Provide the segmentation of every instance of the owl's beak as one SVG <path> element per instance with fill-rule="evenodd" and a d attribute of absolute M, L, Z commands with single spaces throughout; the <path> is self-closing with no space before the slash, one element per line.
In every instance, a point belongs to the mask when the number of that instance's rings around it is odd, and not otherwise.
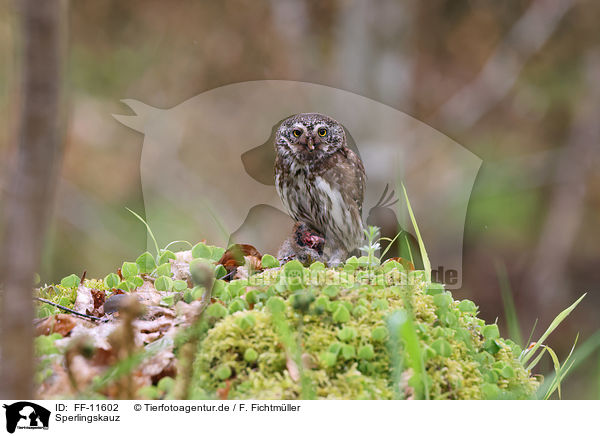
<path fill-rule="evenodd" d="M 310 151 L 314 151 L 315 147 L 314 142 L 314 140 L 312 136 L 308 136 L 307 141 L 307 146 Z"/>

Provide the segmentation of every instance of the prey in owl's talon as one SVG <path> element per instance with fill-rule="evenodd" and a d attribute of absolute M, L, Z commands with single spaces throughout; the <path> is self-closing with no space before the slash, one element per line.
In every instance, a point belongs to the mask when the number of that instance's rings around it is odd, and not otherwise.
<path fill-rule="evenodd" d="M 278 259 L 281 265 L 291 260 L 299 260 L 303 265 L 307 266 L 316 261 L 323 261 L 323 250 L 325 243 L 325 239 L 319 234 L 313 230 L 308 225 L 299 222 L 295 224 L 291 235 L 283 243 L 278 253 Z"/>

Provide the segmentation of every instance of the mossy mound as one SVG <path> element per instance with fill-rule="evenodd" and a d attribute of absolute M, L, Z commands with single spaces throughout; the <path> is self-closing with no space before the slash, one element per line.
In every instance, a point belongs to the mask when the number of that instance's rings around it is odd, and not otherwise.
<path fill-rule="evenodd" d="M 394 261 L 368 266 L 353 258 L 343 268 L 327 269 L 319 262 L 306 269 L 293 260 L 281 268 L 268 269 L 245 280 L 238 280 L 228 283 L 218 280 L 213 295 L 218 300 L 207 308 L 204 316 L 210 327 L 200 344 L 195 366 L 194 392 L 208 394 L 216 392 L 231 399 L 297 399 L 302 398 L 369 399 L 413 398 L 460 399 L 531 398 L 539 385 L 517 360 L 521 350 L 514 342 L 500 338 L 497 325 L 488 325 L 477 317 L 477 306 L 469 300 L 456 301 L 441 285 L 428 283 L 422 271 L 406 271 L 402 264 Z"/>

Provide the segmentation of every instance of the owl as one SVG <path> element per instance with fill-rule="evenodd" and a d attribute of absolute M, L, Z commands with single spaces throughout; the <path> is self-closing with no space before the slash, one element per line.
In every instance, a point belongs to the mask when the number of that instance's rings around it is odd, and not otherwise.
<path fill-rule="evenodd" d="M 364 196 L 366 177 L 363 165 L 359 157 L 347 145 L 345 132 L 341 124 L 328 116 L 317 113 L 303 113 L 290 117 L 282 122 L 275 136 L 275 186 L 285 208 L 294 220 L 305 224 L 324 237 L 325 241 L 324 253 L 329 265 L 334 266 L 339 264 L 360 245 L 363 239 L 362 206 Z"/>

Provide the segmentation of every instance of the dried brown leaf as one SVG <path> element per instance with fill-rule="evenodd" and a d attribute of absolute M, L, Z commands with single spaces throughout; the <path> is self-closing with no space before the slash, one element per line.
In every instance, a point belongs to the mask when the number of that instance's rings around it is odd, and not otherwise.
<path fill-rule="evenodd" d="M 193 259 L 191 250 L 175 252 L 176 259 L 170 259 L 171 269 L 172 274 L 173 272 L 173 280 L 183 280 L 187 281 L 190 286 L 191 284 L 191 277 L 189 265 Z"/>
<path fill-rule="evenodd" d="M 75 355 L 72 359 L 70 368 L 72 374 L 76 381 L 78 387 L 82 387 L 87 385 L 92 382 L 93 379 L 103 373 L 105 369 L 105 365 L 99 365 L 93 360 L 87 359 L 81 355 Z"/>
<path fill-rule="evenodd" d="M 85 314 L 91 314 L 94 309 L 94 300 L 90 288 L 79 284 L 77 291 L 77 296 L 73 308 L 74 311 Z"/>
<path fill-rule="evenodd" d="M 175 310 L 171 308 L 162 306 L 148 306 L 144 314 L 140 319 L 151 321 L 149 320 L 154 320 L 163 317 L 174 319 L 176 315 Z"/>
<path fill-rule="evenodd" d="M 57 397 L 61 397 L 70 396 L 74 394 L 68 375 L 64 366 L 57 362 L 52 363 L 52 372 L 50 376 L 44 380 L 37 390 L 37 397 L 45 399 L 49 399 Z"/>
<path fill-rule="evenodd" d="M 315 358 L 311 355 L 307 353 L 303 353 L 301 357 L 303 367 L 307 369 L 314 369 L 318 367 L 318 365 Z"/>
<path fill-rule="evenodd" d="M 159 305 L 161 300 L 167 293 L 162 293 L 156 290 L 153 283 L 149 281 L 144 281 L 143 285 L 138 288 L 134 291 L 132 291 L 131 295 L 135 295 L 139 302 L 147 306 L 155 305 Z"/>
<path fill-rule="evenodd" d="M 89 314 L 93 316 L 100 317 L 104 317 L 104 304 L 106 297 L 105 291 L 95 289 L 91 289 L 91 293 L 93 300 L 94 309 Z"/>
<path fill-rule="evenodd" d="M 174 374 L 175 370 L 175 356 L 171 350 L 165 349 L 157 353 L 142 364 L 141 369 L 141 373 L 152 378 L 153 380 L 157 378 L 160 379 L 168 374 Z"/>
<path fill-rule="evenodd" d="M 63 337 L 68 335 L 75 327 L 77 324 L 84 323 L 90 324 L 83 320 L 72 315 L 61 313 L 48 317 L 36 326 L 36 335 L 49 335 L 53 333 L 60 333 Z"/>
<path fill-rule="evenodd" d="M 414 264 L 408 260 L 404 258 L 400 257 L 392 257 L 385 261 L 395 261 L 401 264 L 408 271 L 414 271 L 415 269 Z"/>
<path fill-rule="evenodd" d="M 102 323 L 92 327 L 91 328 L 80 323 L 72 330 L 69 338 L 65 338 L 55 341 L 55 344 L 59 349 L 64 350 L 68 349 L 71 344 L 84 339 L 88 340 L 95 349 L 100 349 L 108 351 L 111 350 L 111 346 L 108 341 L 108 337 L 117 327 L 119 323 Z"/>
<path fill-rule="evenodd" d="M 136 344 L 148 344 L 160 338 L 173 327 L 174 323 L 173 319 L 166 317 L 161 317 L 154 320 L 137 320 L 132 323 L 135 330 L 135 334 Z"/>
<path fill-rule="evenodd" d="M 286 354 L 286 367 L 290 376 L 290 377 L 294 382 L 298 382 L 300 379 L 300 372 L 298 366 L 292 357 L 287 353 Z"/>
<path fill-rule="evenodd" d="M 228 395 L 231 387 L 231 379 L 229 379 L 225 381 L 226 387 L 217 389 L 216 393 L 220 400 L 226 400 L 228 399 Z"/>
<path fill-rule="evenodd" d="M 228 273 L 241 266 L 246 264 L 246 258 L 249 257 L 258 259 L 258 265 L 260 265 L 260 260 L 262 256 L 254 246 L 247 244 L 234 244 L 226 251 L 218 262 L 218 263 L 224 266 Z M 256 262 L 253 259 L 252 263 L 256 266 Z M 262 269 L 262 267 L 260 266 L 254 269 Z"/>

